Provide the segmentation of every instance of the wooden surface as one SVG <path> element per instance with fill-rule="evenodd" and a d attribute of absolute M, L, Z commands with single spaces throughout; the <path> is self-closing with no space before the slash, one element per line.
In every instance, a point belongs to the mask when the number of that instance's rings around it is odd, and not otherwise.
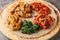
<path fill-rule="evenodd" d="M 13 1 L 16 1 L 14 0 L 0 0 L 0 9 L 9 3 Z M 50 2 L 54 5 L 59 9 L 60 9 L 60 1 L 58 0 L 46 0 L 46 1 Z M 60 30 L 54 37 L 49 40 L 60 40 Z M 11 40 L 5 36 L 0 32 L 0 40 Z"/>

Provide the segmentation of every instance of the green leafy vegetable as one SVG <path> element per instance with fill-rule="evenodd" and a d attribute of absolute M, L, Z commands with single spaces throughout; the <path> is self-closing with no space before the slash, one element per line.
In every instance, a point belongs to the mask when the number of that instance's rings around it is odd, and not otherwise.
<path fill-rule="evenodd" d="M 35 32 L 39 30 L 39 29 L 38 25 L 34 24 L 33 25 L 31 21 L 24 20 L 23 24 L 22 25 L 21 32 L 26 34 L 30 34 Z"/>

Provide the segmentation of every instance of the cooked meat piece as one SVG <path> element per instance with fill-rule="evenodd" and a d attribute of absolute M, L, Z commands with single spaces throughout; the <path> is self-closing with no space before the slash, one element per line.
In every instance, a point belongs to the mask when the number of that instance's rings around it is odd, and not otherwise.
<path fill-rule="evenodd" d="M 7 22 L 9 26 L 12 30 L 19 30 L 21 27 L 22 21 L 21 17 L 18 17 L 20 16 L 16 13 L 12 14 L 9 14 L 7 20 Z"/>

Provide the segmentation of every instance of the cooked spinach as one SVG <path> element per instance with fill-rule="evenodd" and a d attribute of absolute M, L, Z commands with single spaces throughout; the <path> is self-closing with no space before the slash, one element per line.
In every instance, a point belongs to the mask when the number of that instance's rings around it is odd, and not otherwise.
<path fill-rule="evenodd" d="M 30 21 L 24 20 L 23 24 L 22 25 L 21 32 L 26 34 L 30 34 L 35 32 L 39 30 L 39 26 L 35 24 L 34 24 Z"/>

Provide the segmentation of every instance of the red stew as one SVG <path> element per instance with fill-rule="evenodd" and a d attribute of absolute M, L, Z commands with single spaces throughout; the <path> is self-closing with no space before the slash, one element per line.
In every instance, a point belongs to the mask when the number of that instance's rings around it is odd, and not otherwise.
<path fill-rule="evenodd" d="M 50 16 L 46 15 L 47 16 L 40 15 L 36 15 L 34 18 L 34 19 L 33 23 L 36 24 L 38 24 L 42 29 L 46 29 L 50 27 L 54 21 L 55 19 Z"/>
<path fill-rule="evenodd" d="M 50 9 L 46 6 L 38 2 L 34 2 L 33 4 L 32 2 L 32 9 L 33 9 L 38 12 L 44 15 L 46 15 L 50 14 Z"/>

